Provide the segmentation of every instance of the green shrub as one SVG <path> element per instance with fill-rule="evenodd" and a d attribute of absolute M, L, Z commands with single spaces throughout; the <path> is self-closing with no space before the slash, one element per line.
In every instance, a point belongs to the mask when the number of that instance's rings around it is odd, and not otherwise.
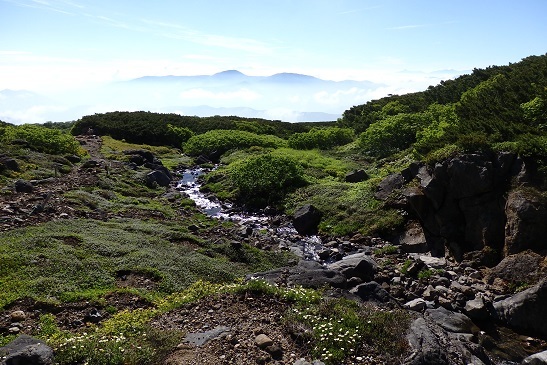
<path fill-rule="evenodd" d="M 363 149 L 372 156 L 381 157 L 385 157 L 397 152 L 407 149 L 416 139 L 416 133 L 425 123 L 425 119 L 423 114 L 398 114 L 378 121 L 370 125 L 360 136 L 360 144 Z"/>
<path fill-rule="evenodd" d="M 191 137 L 184 145 L 184 150 L 187 154 L 195 156 L 202 154 L 208 155 L 214 152 L 221 154 L 233 149 L 248 148 L 254 146 L 275 148 L 285 146 L 287 142 L 278 137 L 267 135 L 258 135 L 247 131 L 229 130 L 213 130 L 202 134 Z"/>
<path fill-rule="evenodd" d="M 10 143 L 14 140 L 20 139 L 27 141 L 31 149 L 41 152 L 52 154 L 76 154 L 80 153 L 80 146 L 73 136 L 59 130 L 51 129 L 38 125 L 24 124 L 26 125 L 14 126 L 6 126 L 0 138 L 3 143 Z"/>
<path fill-rule="evenodd" d="M 346 128 L 330 127 L 332 128 L 314 128 L 308 132 L 292 134 L 288 140 L 289 147 L 296 149 L 329 149 L 338 146 L 347 144 L 353 141 L 354 137 L 354 130 Z"/>
<path fill-rule="evenodd" d="M 230 173 L 231 179 L 238 190 L 240 199 L 250 205 L 262 206 L 279 201 L 287 192 L 295 188 L 304 184 L 303 171 L 300 165 L 294 160 L 289 158 L 267 154 L 256 156 L 252 156 L 238 163 L 235 163 L 230 166 Z"/>

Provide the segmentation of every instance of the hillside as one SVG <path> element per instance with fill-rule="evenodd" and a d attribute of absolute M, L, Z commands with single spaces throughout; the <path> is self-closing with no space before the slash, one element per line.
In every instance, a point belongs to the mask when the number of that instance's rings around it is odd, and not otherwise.
<path fill-rule="evenodd" d="M 545 356 L 547 345 L 547 258 L 546 234 L 547 200 L 547 55 L 530 57 L 508 66 L 491 66 L 412 94 L 391 96 L 350 108 L 336 123 L 292 123 L 232 116 L 204 118 L 146 112 L 117 112 L 85 116 L 75 122 L 17 126 L 0 123 L 0 347 L 0 364 L 28 360 L 29 353 L 40 352 L 41 364 L 354 364 L 525 364 Z M 229 70 L 214 77 L 240 79 L 246 76 Z M 285 81 L 296 75 L 273 75 Z"/>

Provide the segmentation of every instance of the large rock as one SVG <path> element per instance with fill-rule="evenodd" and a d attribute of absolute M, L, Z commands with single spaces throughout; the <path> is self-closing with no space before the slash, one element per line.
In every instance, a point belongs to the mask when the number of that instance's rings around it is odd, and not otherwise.
<path fill-rule="evenodd" d="M 6 169 L 9 170 L 15 171 L 19 171 L 20 169 L 18 162 L 13 158 L 3 155 L 1 156 L 0 157 L 0 172 Z"/>
<path fill-rule="evenodd" d="M 377 269 L 377 264 L 371 256 L 364 253 L 357 253 L 345 257 L 341 260 L 327 266 L 329 269 L 337 271 L 343 274 L 347 278 L 357 277 L 365 281 L 370 281 L 372 280 Z"/>
<path fill-rule="evenodd" d="M 547 365 L 547 351 L 542 351 L 544 352 L 537 353 L 530 356 L 524 359 L 521 363 L 521 365 Z"/>
<path fill-rule="evenodd" d="M 394 191 L 403 187 L 406 182 L 402 174 L 398 173 L 389 175 L 385 178 L 379 183 L 377 192 L 374 195 L 376 199 L 381 200 L 386 200 Z"/>
<path fill-rule="evenodd" d="M 5 359 L 0 364 L 5 365 L 53 365 L 53 350 L 42 341 L 26 335 L 21 335 L 14 340 L 3 347 L 0 347 L 0 359 L 5 355 Z"/>
<path fill-rule="evenodd" d="M 34 186 L 30 182 L 25 180 L 20 179 L 15 182 L 15 188 L 16 192 L 30 193 L 34 190 Z"/>
<path fill-rule="evenodd" d="M 318 226 L 322 217 L 322 213 L 316 208 L 312 205 L 308 204 L 298 209 L 294 214 L 293 221 L 293 225 L 299 234 L 304 235 L 309 235 L 316 234 Z"/>
<path fill-rule="evenodd" d="M 166 175 L 163 171 L 159 170 L 154 170 L 146 175 L 145 182 L 148 187 L 153 188 L 157 185 L 158 186 L 165 187 L 170 185 L 171 181 L 171 180 L 168 175 Z"/>
<path fill-rule="evenodd" d="M 531 249 L 537 252 L 547 249 L 547 245 L 545 237 L 547 237 L 547 200 L 539 192 L 535 193 L 531 190 L 524 192 L 520 190 L 510 192 L 507 201 L 505 211 L 507 218 L 507 222 L 505 228 L 505 244 L 504 253 L 507 255 L 517 253 L 527 249 Z"/>
<path fill-rule="evenodd" d="M 497 265 L 486 272 L 485 278 L 488 283 L 492 284 L 496 278 L 501 279 L 510 284 L 521 285 L 525 283 L 530 284 L 536 284 L 539 280 L 547 275 L 547 266 L 542 264 L 544 257 L 530 250 L 526 250 L 517 254 L 507 256 Z"/>
<path fill-rule="evenodd" d="M 470 318 L 463 314 L 454 312 L 451 311 L 442 307 L 438 307 L 440 308 L 426 310 L 425 314 L 427 318 L 431 320 L 447 331 L 457 333 L 477 333 L 479 330 L 477 326 L 472 322 Z"/>
<path fill-rule="evenodd" d="M 355 183 L 364 181 L 368 179 L 368 175 L 365 171 L 361 169 L 362 170 L 356 170 L 349 173 L 345 176 L 345 180 L 346 182 Z"/>
<path fill-rule="evenodd" d="M 509 298 L 493 303 L 496 318 L 500 321 L 505 323 L 510 327 L 515 329 L 524 334 L 530 335 L 547 336 L 547 302 L 547 278 L 536 285 L 528 289 L 518 293 Z"/>
<path fill-rule="evenodd" d="M 454 158 L 447 164 L 447 173 L 449 177 L 448 188 L 456 199 L 475 196 L 494 190 L 494 166 L 489 157 L 481 154 L 469 154 Z"/>
<path fill-rule="evenodd" d="M 388 302 L 390 298 L 389 293 L 384 289 L 375 281 L 371 281 L 371 282 L 360 284 L 350 290 L 350 293 L 354 294 L 361 298 L 364 301 L 370 301 L 370 300 L 382 302 Z"/>
<path fill-rule="evenodd" d="M 430 326 L 429 326 L 424 318 L 418 318 L 412 322 L 407 337 L 412 353 L 406 360 L 404 364 L 411 365 L 448 365 L 449 363 L 447 352 L 445 347 L 441 344 L 437 335 Z"/>
<path fill-rule="evenodd" d="M 401 246 L 401 250 L 407 253 L 424 253 L 429 251 L 429 247 L 424 230 L 423 229 L 419 222 L 411 221 L 407 223 L 405 231 L 400 235 L 394 239 L 394 243 Z"/>
<path fill-rule="evenodd" d="M 147 150 L 137 149 L 132 149 L 130 150 L 125 150 L 122 152 L 126 155 L 140 156 L 145 160 L 148 162 L 153 163 L 155 158 L 154 154 L 151 152 Z"/>

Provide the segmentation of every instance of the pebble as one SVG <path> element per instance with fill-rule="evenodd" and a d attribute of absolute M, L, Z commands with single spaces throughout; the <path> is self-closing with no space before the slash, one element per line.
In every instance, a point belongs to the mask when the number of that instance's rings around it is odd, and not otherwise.
<path fill-rule="evenodd" d="M 273 345 L 273 340 L 268 337 L 267 335 L 263 334 L 258 334 L 260 335 L 256 336 L 255 341 L 256 345 L 262 349 L 264 349 L 269 346 Z"/>
<path fill-rule="evenodd" d="M 26 315 L 24 311 L 20 310 L 18 310 L 11 313 L 10 316 L 12 322 L 18 322 L 23 321 L 26 319 Z"/>

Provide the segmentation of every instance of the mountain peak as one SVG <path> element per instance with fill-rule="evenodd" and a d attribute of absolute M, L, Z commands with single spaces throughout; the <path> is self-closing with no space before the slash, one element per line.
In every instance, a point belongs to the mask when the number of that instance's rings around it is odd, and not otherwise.
<path fill-rule="evenodd" d="M 219 77 L 217 76 L 224 77 L 233 77 L 246 76 L 246 75 L 237 70 L 226 70 L 218 73 L 216 73 L 212 76 Z"/>

